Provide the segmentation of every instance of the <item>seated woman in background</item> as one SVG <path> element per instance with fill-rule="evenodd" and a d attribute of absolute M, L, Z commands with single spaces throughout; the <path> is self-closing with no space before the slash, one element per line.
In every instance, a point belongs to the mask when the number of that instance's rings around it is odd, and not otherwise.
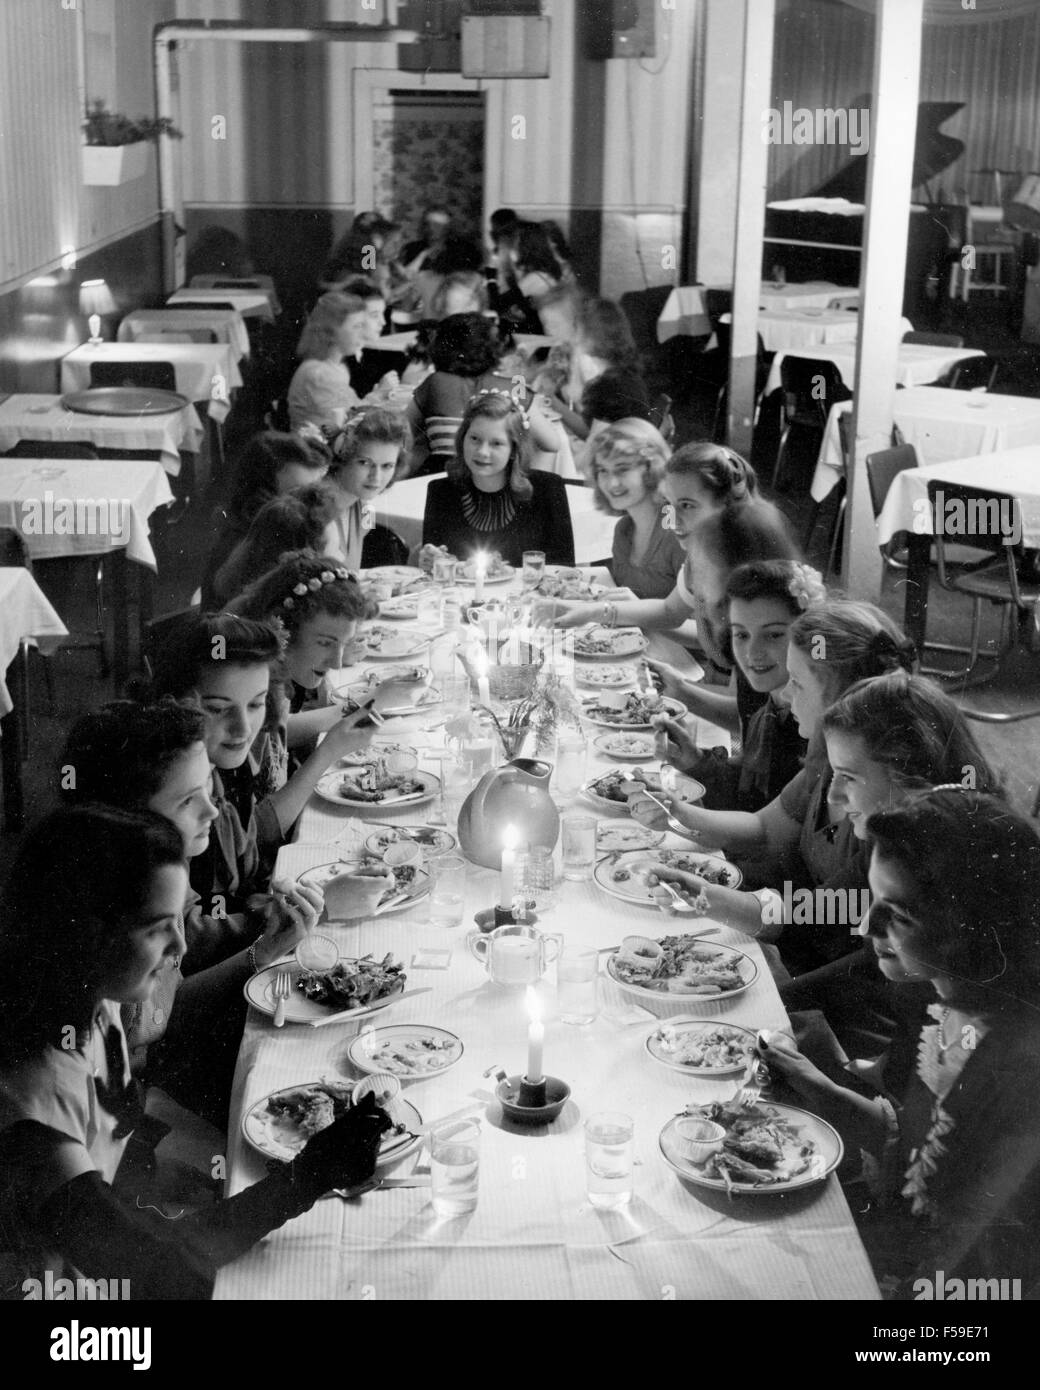
<path fill-rule="evenodd" d="M 227 507 L 214 516 L 219 530 L 206 562 L 202 580 L 202 607 L 204 611 L 217 605 L 213 588 L 213 575 L 226 561 L 231 549 L 245 537 L 256 515 L 265 503 L 294 489 L 318 482 L 327 471 L 329 454 L 325 446 L 291 433 L 264 431 L 254 436 L 244 447 L 235 468 Z"/>
<path fill-rule="evenodd" d="M 615 528 L 612 545 L 611 574 L 616 585 L 629 588 L 639 599 L 664 598 L 672 593 L 685 553 L 674 532 L 662 527 L 663 498 L 659 490 L 669 459 L 668 446 L 655 428 L 646 421 L 634 418 L 621 420 L 599 432 L 585 457 L 583 473 L 594 490 L 594 504 L 599 510 L 621 515 Z"/>
<path fill-rule="evenodd" d="M 333 248 L 320 279 L 321 289 L 328 291 L 342 291 L 351 278 L 360 276 L 374 281 L 382 291 L 387 303 L 393 303 L 402 286 L 407 287 L 408 283 L 404 276 L 394 274 L 394 259 L 395 243 L 399 247 L 399 226 L 373 211 L 365 211 L 356 215 L 350 228 Z"/>
<path fill-rule="evenodd" d="M 489 308 L 485 278 L 476 270 L 460 270 L 446 274 L 431 301 L 431 318 L 440 321 L 456 314 L 483 313 Z"/>
<path fill-rule="evenodd" d="M 322 295 L 309 316 L 297 346 L 297 355 L 301 360 L 288 389 L 287 401 L 291 426 L 295 431 L 308 424 L 320 427 L 340 427 L 347 412 L 361 404 L 342 359 L 356 355 L 363 345 L 366 327 L 366 311 L 364 301 L 352 295 L 329 292 Z"/>
<path fill-rule="evenodd" d="M 398 412 L 373 406 L 358 411 L 331 441 L 332 458 L 327 481 L 333 492 L 335 511 L 326 528 L 322 543 L 313 546 L 351 570 L 360 570 L 364 537 L 375 523 L 374 504 L 400 474 L 410 450 L 411 439 L 407 419 Z"/>
<path fill-rule="evenodd" d="M 915 1066 L 895 1113 L 890 1102 L 861 1095 L 833 1081 L 783 1039 L 771 1039 L 764 1060 L 798 1092 L 807 1107 L 837 1127 L 849 1153 L 861 1149 L 882 1160 L 880 1202 L 871 1202 L 859 1226 L 880 1283 L 897 1298 L 935 1297 L 935 1280 L 1021 1280 L 1016 1297 L 1035 1298 L 1040 1271 L 1040 848 L 1034 827 L 1002 800 L 957 786 L 917 793 L 900 808 L 872 813 L 864 824 L 871 851 L 869 936 L 880 972 L 889 982 L 928 981 L 938 999 L 927 1008 L 932 1020 L 919 1033 Z"/>
<path fill-rule="evenodd" d="M 514 380 L 498 372 L 501 345 L 496 324 L 481 314 L 457 314 L 445 319 L 438 327 L 430 348 L 434 372 L 417 387 L 406 413 L 415 440 L 408 467 L 410 476 L 450 469 L 455 454 L 456 436 L 466 408 L 480 391 L 511 391 Z M 530 416 L 532 448 L 552 455 L 562 446 L 562 431 L 535 397 Z"/>
<path fill-rule="evenodd" d="M 336 522 L 340 506 L 337 490 L 326 482 L 298 488 L 265 504 L 256 515 L 246 535 L 234 548 L 224 564 L 216 572 L 209 590 L 209 609 L 221 608 L 257 578 L 272 568 L 285 551 L 305 549 L 322 550 L 327 532 Z"/>
<path fill-rule="evenodd" d="M 248 278 L 254 274 L 255 269 L 247 247 L 240 237 L 230 229 L 215 223 L 203 228 L 192 241 L 187 251 L 185 272 L 186 282 L 189 286 L 193 278 L 202 275 L 212 275 L 234 279 Z"/>
<path fill-rule="evenodd" d="M 456 453 L 446 478 L 432 480 L 428 486 L 423 527 L 423 545 L 444 546 L 459 559 L 468 560 L 478 551 L 497 552 L 505 562 L 520 567 L 524 550 L 543 550 L 549 563 L 574 565 L 574 549 L 567 490 L 560 477 L 543 471 L 530 471 L 530 452 L 534 427 L 530 418 L 508 393 L 485 391 L 475 395 L 466 408 L 456 439 Z"/>
<path fill-rule="evenodd" d="M 500 236 L 498 246 L 500 264 L 498 313 L 514 330 L 524 333 L 542 334 L 543 328 L 538 308 L 544 298 L 560 284 L 562 277 L 561 266 L 545 228 L 538 223 L 521 221 Z"/>
<path fill-rule="evenodd" d="M 27 1277 L 41 1278 L 57 1255 L 88 1279 L 118 1275 L 130 1281 L 135 1299 L 208 1299 L 218 1267 L 237 1258 L 271 1230 L 300 1214 L 334 1186 L 356 1184 L 372 1174 L 386 1117 L 371 1104 L 355 1108 L 309 1142 L 301 1154 L 237 1196 L 171 1221 L 129 1187 L 125 1199 L 112 1190 L 130 1136 L 143 1120 L 139 1093 L 130 1076 L 119 1008 L 150 1005 L 159 981 L 186 949 L 180 922 L 187 882 L 180 832 L 158 814 L 98 807 L 56 810 L 28 833 L 8 882 L 0 948 L 0 1224 Z"/>

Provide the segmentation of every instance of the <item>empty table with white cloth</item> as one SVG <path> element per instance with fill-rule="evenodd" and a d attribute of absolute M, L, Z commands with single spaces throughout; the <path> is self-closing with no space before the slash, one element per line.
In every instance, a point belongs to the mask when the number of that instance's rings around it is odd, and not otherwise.
<path fill-rule="evenodd" d="M 228 304 L 245 318 L 257 318 L 266 322 L 273 322 L 278 311 L 276 298 L 272 292 L 261 288 L 251 289 L 225 289 L 186 287 L 178 290 L 166 300 L 168 307 L 175 307 L 180 303 L 195 304 L 209 302 L 216 304 Z"/>
<path fill-rule="evenodd" d="M 896 366 L 896 383 L 903 388 L 934 383 L 960 361 L 986 355 L 978 350 L 909 343 L 900 343 Z M 855 342 L 825 344 L 807 351 L 791 352 L 777 352 L 766 380 L 765 391 L 767 395 L 779 389 L 781 384 L 780 368 L 785 356 L 797 356 L 832 361 L 838 368 L 843 382 L 851 391 L 854 387 L 855 366 L 857 346 Z"/>
<path fill-rule="evenodd" d="M 0 402 L 0 453 L 10 451 L 21 439 L 46 442 L 71 441 L 87 443 L 96 447 L 158 453 L 163 467 L 174 477 L 181 471 L 180 450 L 197 454 L 204 438 L 204 429 L 194 406 L 189 404 L 178 410 L 161 414 L 101 415 L 69 410 L 63 405 L 61 396 L 50 394 L 15 394 Z"/>
<path fill-rule="evenodd" d="M 821 345 L 854 342 L 858 336 L 860 319 L 858 313 L 846 310 L 808 307 L 760 311 L 757 321 L 759 334 L 765 350 L 771 352 L 795 351 Z M 912 331 L 912 325 L 908 319 L 903 318 L 901 322 L 903 332 Z M 722 314 L 720 323 L 732 323 L 732 314 Z"/>
<path fill-rule="evenodd" d="M 132 343 L 83 344 L 64 357 L 61 366 L 61 383 L 63 393 L 90 388 L 90 368 L 92 363 L 169 362 L 174 369 L 177 391 L 193 402 L 208 401 L 207 413 L 218 422 L 226 419 L 230 409 L 230 393 L 243 385 L 236 354 L 228 343 L 205 344 L 172 342 L 163 344 L 139 341 Z"/>
<path fill-rule="evenodd" d="M 177 335 L 187 335 L 199 330 L 210 332 L 218 343 L 228 343 L 234 351 L 238 360 L 249 357 L 251 349 L 248 331 L 242 315 L 235 310 L 214 308 L 190 309 L 172 307 L 136 310 L 124 317 L 117 331 L 118 342 L 160 342 L 177 341 Z"/>

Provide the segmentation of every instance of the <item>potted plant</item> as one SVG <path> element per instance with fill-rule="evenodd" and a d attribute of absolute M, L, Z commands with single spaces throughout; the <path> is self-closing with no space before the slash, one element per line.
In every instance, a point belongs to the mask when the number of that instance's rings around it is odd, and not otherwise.
<path fill-rule="evenodd" d="M 148 145 L 155 142 L 163 135 L 180 139 L 182 135 L 169 118 L 133 117 L 109 111 L 102 99 L 94 99 L 88 104 L 83 129 L 85 141 L 82 152 L 84 182 L 89 185 L 118 185 L 143 176 L 148 170 Z"/>

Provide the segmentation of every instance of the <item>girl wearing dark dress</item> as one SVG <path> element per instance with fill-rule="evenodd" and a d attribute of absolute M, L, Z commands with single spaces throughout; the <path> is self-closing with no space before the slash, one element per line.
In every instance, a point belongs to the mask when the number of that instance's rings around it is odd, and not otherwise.
<path fill-rule="evenodd" d="M 574 565 L 574 545 L 566 487 L 558 476 L 542 471 L 530 471 L 531 421 L 527 411 L 507 392 L 485 391 L 475 395 L 466 408 L 457 436 L 455 456 L 447 478 L 432 480 L 428 487 L 423 529 L 423 544 L 444 546 L 461 560 L 470 560 L 477 551 L 497 552 L 505 562 L 520 567 L 524 550 L 541 550 L 550 564 Z"/>

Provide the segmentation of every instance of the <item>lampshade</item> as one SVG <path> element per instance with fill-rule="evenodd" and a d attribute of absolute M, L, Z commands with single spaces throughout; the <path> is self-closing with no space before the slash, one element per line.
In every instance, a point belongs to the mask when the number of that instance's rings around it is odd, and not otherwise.
<path fill-rule="evenodd" d="M 85 315 L 103 315 L 115 312 L 117 306 L 105 280 L 101 279 L 95 279 L 82 282 L 79 293 L 79 305 L 81 313 Z"/>

